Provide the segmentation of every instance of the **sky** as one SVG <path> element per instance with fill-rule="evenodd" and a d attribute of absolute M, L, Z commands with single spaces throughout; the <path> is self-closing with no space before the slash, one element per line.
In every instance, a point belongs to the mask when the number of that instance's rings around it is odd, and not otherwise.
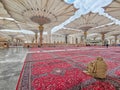
<path fill-rule="evenodd" d="M 52 29 L 52 33 L 53 33 L 65 27 L 65 25 L 69 24 L 70 23 L 76 19 L 81 17 L 81 15 L 85 15 L 89 13 L 89 12 L 98 13 L 98 14 L 108 18 L 112 21 L 114 22 L 107 24 L 106 25 L 110 25 L 115 23 L 116 24 L 120 25 L 120 21 L 117 19 L 111 16 L 107 13 L 105 13 L 105 11 L 103 7 L 107 6 L 113 1 L 111 0 L 63 0 L 68 4 L 73 4 L 76 9 L 78 9 L 73 16 L 72 16 L 67 20 L 61 24 L 57 26 L 56 26 Z M 102 25 L 102 27 L 105 26 L 105 25 Z M 97 28 L 101 27 L 99 26 L 100 27 L 95 27 Z"/>

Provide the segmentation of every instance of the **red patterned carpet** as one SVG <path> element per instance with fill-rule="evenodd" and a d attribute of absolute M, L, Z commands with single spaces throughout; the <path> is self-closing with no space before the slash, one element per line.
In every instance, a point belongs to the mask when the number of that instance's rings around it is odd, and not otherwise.
<path fill-rule="evenodd" d="M 54 48 L 37 48 L 31 49 L 27 56 L 26 57 L 22 71 L 17 85 L 16 90 L 120 90 L 120 47 L 112 47 L 108 48 L 102 47 L 101 48 L 95 47 L 80 47 L 76 48 L 72 47 L 72 49 L 70 48 L 64 49 L 66 48 L 57 48 L 57 50 Z M 103 56 L 108 66 L 107 77 L 105 80 L 96 79 L 89 76 L 82 72 L 86 69 L 86 65 L 91 61 L 96 59 L 95 58 L 98 56 Z"/>

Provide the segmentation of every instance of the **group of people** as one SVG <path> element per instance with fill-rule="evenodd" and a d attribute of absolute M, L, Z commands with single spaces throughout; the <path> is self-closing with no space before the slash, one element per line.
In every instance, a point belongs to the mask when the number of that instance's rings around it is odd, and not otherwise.
<path fill-rule="evenodd" d="M 105 79 L 106 77 L 107 68 L 107 64 L 105 62 L 102 57 L 97 57 L 96 60 L 93 61 L 88 64 L 87 67 L 86 71 L 84 71 L 86 74 L 91 75 L 91 76 L 96 78 Z"/>

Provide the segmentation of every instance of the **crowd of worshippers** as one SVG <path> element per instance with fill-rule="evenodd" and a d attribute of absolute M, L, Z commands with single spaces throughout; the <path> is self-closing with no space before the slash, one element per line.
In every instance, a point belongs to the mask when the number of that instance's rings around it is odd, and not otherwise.
<path fill-rule="evenodd" d="M 95 78 L 105 79 L 106 78 L 107 66 L 107 65 L 102 57 L 97 57 L 96 60 L 95 60 L 91 62 L 87 65 L 87 70 L 85 71 L 84 72 L 89 75 L 90 75 Z"/>

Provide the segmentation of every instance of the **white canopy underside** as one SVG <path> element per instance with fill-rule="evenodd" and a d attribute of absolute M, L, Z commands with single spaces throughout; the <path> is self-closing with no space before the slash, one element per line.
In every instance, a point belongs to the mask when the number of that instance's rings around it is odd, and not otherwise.
<path fill-rule="evenodd" d="M 1 0 L 0 5 L 0 17 L 5 18 L 11 18 L 15 19 L 13 21 L 9 20 L 1 20 L 0 18 L 0 29 L 21 30 L 19 29 L 23 29 L 28 30 L 35 32 L 38 31 L 39 24 L 42 24 L 44 27 L 44 31 L 49 32 L 50 32 L 53 27 L 58 25 L 62 23 L 69 18 L 75 14 L 76 9 L 71 5 L 66 4 L 63 0 Z M 77 19 L 65 26 L 65 28 L 69 28 L 67 29 L 61 29 L 54 33 L 58 34 L 62 34 L 77 35 L 78 33 L 83 34 L 84 31 L 87 30 L 87 32 L 88 36 L 92 38 L 97 36 L 100 37 L 101 37 L 100 33 L 105 31 L 106 37 L 110 38 L 109 37 L 113 36 L 113 34 L 120 34 L 120 26 L 118 25 L 112 25 L 108 26 L 107 24 L 112 23 L 112 21 L 106 17 L 102 16 L 97 13 L 92 13 L 90 12 L 89 14 L 81 16 L 81 17 Z M 104 8 L 106 13 L 107 13 L 111 16 L 119 20 L 120 20 L 120 0 L 113 0 L 113 1 L 109 6 L 105 7 Z M 22 33 L 18 34 L 13 34 L 22 38 L 24 35 L 24 33 L 22 37 Z M 6 33 L 5 31 L 3 36 L 7 35 L 9 39 L 9 37 L 10 33 Z M 29 37 L 33 37 L 34 36 L 29 34 Z M 1 34 L 4 32 L 0 32 Z M 5 38 L 7 38 L 6 36 Z"/>

